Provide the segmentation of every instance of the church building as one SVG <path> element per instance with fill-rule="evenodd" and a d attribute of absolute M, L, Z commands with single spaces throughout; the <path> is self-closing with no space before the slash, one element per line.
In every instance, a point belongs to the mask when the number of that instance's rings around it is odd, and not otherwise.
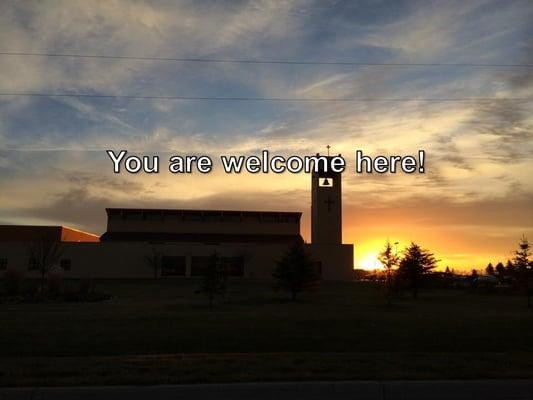
<path fill-rule="evenodd" d="M 39 272 L 32 270 L 27 247 L 47 230 L 56 234 L 51 240 L 61 241 L 61 258 L 57 263 L 64 271 L 65 278 L 186 278 L 200 275 L 210 255 L 216 251 L 230 276 L 255 279 L 271 279 L 276 262 L 293 242 L 303 242 L 300 229 L 301 212 L 213 210 L 151 209 L 107 208 L 107 231 L 100 237 L 63 227 L 0 226 L 0 272 L 9 268 L 26 269 L 29 277 Z M 353 276 L 353 244 L 342 244 L 342 204 L 341 173 L 318 171 L 311 176 L 311 242 L 304 245 L 324 280 L 351 280 Z M 161 256 L 161 268 L 154 270 L 147 260 L 153 253 Z"/>

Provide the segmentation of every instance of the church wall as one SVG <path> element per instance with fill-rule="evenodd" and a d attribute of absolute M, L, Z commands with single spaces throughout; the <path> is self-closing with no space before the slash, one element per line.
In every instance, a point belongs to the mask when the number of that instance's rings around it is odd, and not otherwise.
<path fill-rule="evenodd" d="M 70 271 L 64 271 L 64 278 L 125 279 L 151 279 L 154 273 L 144 260 L 154 249 L 166 256 L 186 257 L 186 278 L 191 275 L 192 257 L 207 257 L 216 251 L 221 257 L 242 257 L 244 261 L 244 278 L 257 279 L 272 279 L 272 272 L 277 262 L 288 248 L 286 244 L 231 244 L 211 245 L 178 243 L 157 245 L 141 242 L 108 242 L 88 243 L 62 243 L 62 259 L 70 259 Z M 306 248 L 314 261 L 320 261 L 323 280 L 352 280 L 353 245 L 321 245 L 305 244 Z M 39 278 L 39 271 L 28 271 L 29 259 L 28 242 L 2 242 L 0 246 L 0 257 L 8 260 L 7 267 L 23 270 L 28 278 Z"/>
<path fill-rule="evenodd" d="M 344 244 L 340 245 L 336 244 L 331 245 L 325 244 L 307 244 L 306 247 L 311 256 L 314 261 L 321 261 L 322 278 L 325 280 L 338 281 L 349 281 L 353 280 L 353 255 L 354 247 L 350 244 Z"/>
<path fill-rule="evenodd" d="M 155 249 L 165 256 L 186 257 L 186 277 L 191 275 L 192 257 L 207 257 L 216 251 L 220 257 L 242 257 L 244 261 L 244 278 L 259 279 L 271 279 L 273 269 L 276 261 L 281 257 L 287 246 L 283 244 L 231 244 L 215 245 L 193 244 L 175 244 L 153 245 L 141 242 L 130 243 L 126 242 L 103 242 L 99 243 L 62 243 L 62 258 L 71 260 L 71 270 L 64 272 L 64 278 L 125 279 L 153 278 L 154 272 L 146 263 L 144 259 Z M 28 271 L 29 260 L 28 243 L 20 242 L 5 242 L 0 244 L 0 258 L 8 259 L 7 268 L 23 270 L 28 278 L 39 277 L 39 271 Z"/>

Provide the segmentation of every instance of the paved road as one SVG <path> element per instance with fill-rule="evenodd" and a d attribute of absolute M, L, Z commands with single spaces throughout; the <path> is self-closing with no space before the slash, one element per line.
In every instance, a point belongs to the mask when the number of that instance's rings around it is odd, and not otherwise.
<path fill-rule="evenodd" d="M 514 400 L 533 399 L 533 380 L 495 380 L 493 381 L 389 381 L 385 382 L 369 381 L 339 382 L 255 383 L 215 384 L 149 386 L 80 387 L 44 388 L 0 388 L 0 400 L 42 400 L 46 399 L 63 400 L 69 399 L 78 400 L 136 400 L 141 399 L 160 400 L 173 399 L 216 400 L 236 399 L 257 400 L 295 400 L 302 399 L 309 400 L 322 399 L 333 400 L 342 399 L 367 400 L 413 399 L 417 400 L 450 399 L 481 400 L 504 399 Z"/>

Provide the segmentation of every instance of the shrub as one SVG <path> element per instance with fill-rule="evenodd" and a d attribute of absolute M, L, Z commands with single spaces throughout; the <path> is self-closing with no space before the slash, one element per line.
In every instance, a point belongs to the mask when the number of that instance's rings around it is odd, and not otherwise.
<path fill-rule="evenodd" d="M 110 295 L 95 292 L 94 288 L 94 284 L 92 280 L 87 279 L 81 281 L 77 283 L 68 283 L 64 285 L 63 292 L 63 300 L 67 302 L 94 302 L 106 300 L 110 299 Z"/>
<path fill-rule="evenodd" d="M 93 282 L 89 279 L 83 279 L 79 284 L 79 294 L 84 295 L 86 296 L 94 291 L 94 286 Z"/>
<path fill-rule="evenodd" d="M 47 277 L 47 286 L 49 294 L 55 296 L 59 296 L 61 293 L 62 288 L 63 284 L 63 275 L 61 271 L 55 270 L 53 270 L 48 272 Z"/>
<path fill-rule="evenodd" d="M 4 282 L 6 294 L 11 296 L 15 296 L 21 293 L 22 284 L 25 278 L 25 274 L 23 270 L 15 269 L 7 269 L 4 273 Z"/>
<path fill-rule="evenodd" d="M 63 297 L 64 301 L 69 302 L 76 302 L 80 301 L 79 290 L 77 286 L 71 283 L 68 283 L 64 285 L 63 293 Z"/>

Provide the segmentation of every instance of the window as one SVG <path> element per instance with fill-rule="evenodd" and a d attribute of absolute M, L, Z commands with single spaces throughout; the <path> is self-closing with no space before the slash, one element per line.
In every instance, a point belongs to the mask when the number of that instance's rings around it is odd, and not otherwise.
<path fill-rule="evenodd" d="M 72 265 L 71 259 L 61 259 L 60 262 L 60 268 L 64 271 L 71 271 L 71 263 Z"/>
<path fill-rule="evenodd" d="M 144 215 L 144 219 L 148 221 L 161 221 L 163 218 L 162 213 L 148 212 L 147 211 Z"/>
<path fill-rule="evenodd" d="M 220 214 L 205 213 L 204 216 L 204 221 L 207 222 L 220 222 L 221 218 Z"/>
<path fill-rule="evenodd" d="M 242 219 L 243 222 L 252 223 L 257 223 L 261 222 L 260 215 L 261 214 L 257 214 L 253 213 L 255 214 L 243 214 Z"/>
<path fill-rule="evenodd" d="M 39 269 L 38 264 L 36 259 L 32 257 L 30 257 L 28 263 L 28 270 L 31 271 L 37 270 Z"/>
<path fill-rule="evenodd" d="M 268 223 L 273 223 L 278 222 L 278 220 L 277 215 L 273 214 L 263 214 L 262 219 L 263 222 Z"/>
<path fill-rule="evenodd" d="M 241 222 L 241 218 L 240 214 L 234 213 L 225 213 L 223 216 L 223 222 Z"/>
<path fill-rule="evenodd" d="M 296 223 L 298 222 L 298 218 L 292 215 L 285 215 L 281 214 L 279 218 L 280 218 L 280 222 L 285 223 Z"/>
<path fill-rule="evenodd" d="M 244 261 L 242 257 L 221 257 L 221 263 L 225 270 L 227 276 L 232 277 L 242 277 L 244 274 Z"/>
<path fill-rule="evenodd" d="M 219 257 L 218 261 L 220 265 L 224 270 L 227 276 L 232 277 L 239 277 L 244 276 L 244 259 L 241 257 Z M 208 265 L 210 257 L 192 257 L 191 272 L 191 276 L 202 276 L 204 272 Z"/>
<path fill-rule="evenodd" d="M 165 256 L 162 258 L 161 269 L 161 276 L 185 276 L 186 272 L 186 258 L 182 256 Z"/>
<path fill-rule="evenodd" d="M 200 213 L 189 212 L 184 214 L 183 219 L 186 221 L 202 221 L 203 219 L 202 214 Z"/>
<path fill-rule="evenodd" d="M 142 220 L 143 218 L 143 214 L 140 212 L 130 211 L 132 212 L 127 212 L 123 214 L 123 218 L 126 220 Z"/>
<path fill-rule="evenodd" d="M 204 272 L 207 267 L 209 261 L 209 257 L 192 257 L 191 264 L 191 276 L 199 276 L 203 275 Z"/>
<path fill-rule="evenodd" d="M 7 262 L 8 262 L 7 258 L 0 258 L 0 271 L 4 271 L 7 270 Z"/>

